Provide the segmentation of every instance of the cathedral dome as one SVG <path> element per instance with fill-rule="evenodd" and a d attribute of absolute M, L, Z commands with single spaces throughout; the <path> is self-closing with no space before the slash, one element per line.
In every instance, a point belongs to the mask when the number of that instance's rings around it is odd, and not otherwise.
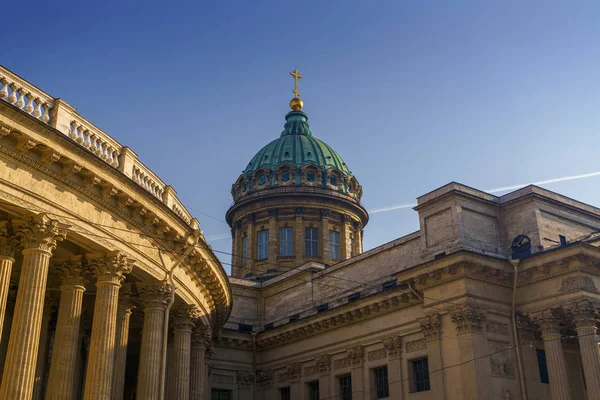
<path fill-rule="evenodd" d="M 324 142 L 314 137 L 307 122 L 308 116 L 300 110 L 293 110 L 286 115 L 286 122 L 279 138 L 271 142 L 258 151 L 248 164 L 232 188 L 232 195 L 235 202 L 247 195 L 265 190 L 290 187 L 315 189 L 319 188 L 340 193 L 360 202 L 363 190 L 339 154 Z"/>
<path fill-rule="evenodd" d="M 351 176 L 351 172 L 337 152 L 320 140 L 314 137 L 307 122 L 308 116 L 303 111 L 292 111 L 286 115 L 286 123 L 280 137 L 263 147 L 252 159 L 243 173 L 247 176 L 251 176 L 256 171 L 262 168 L 271 170 L 284 164 L 297 168 L 311 164 L 320 169 L 325 170 L 329 168 L 335 168 L 345 176 Z"/>

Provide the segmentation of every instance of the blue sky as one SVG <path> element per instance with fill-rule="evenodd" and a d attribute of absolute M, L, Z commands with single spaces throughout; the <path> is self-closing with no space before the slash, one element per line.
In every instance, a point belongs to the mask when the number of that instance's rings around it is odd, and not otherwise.
<path fill-rule="evenodd" d="M 363 186 L 365 207 L 372 209 L 413 202 L 416 197 L 454 180 L 483 190 L 599 171 L 600 125 L 600 23 L 600 3 L 593 1 L 381 1 L 143 2 L 56 2 L 10 2 L 4 5 L 0 63 L 46 91 L 71 103 L 82 115 L 137 152 L 142 161 L 175 188 L 183 201 L 199 219 L 214 249 L 230 252 L 230 241 L 216 238 L 230 233 L 226 223 L 209 218 L 204 213 L 222 220 L 231 202 L 230 187 L 255 152 L 280 134 L 294 84 L 288 73 L 297 66 L 304 78 L 299 87 L 313 133 L 337 150 Z M 416 211 L 409 208 L 373 214 L 364 234 L 366 250 L 419 229 Z M 544 185 L 550 189 L 599 207 L 599 176 Z"/>

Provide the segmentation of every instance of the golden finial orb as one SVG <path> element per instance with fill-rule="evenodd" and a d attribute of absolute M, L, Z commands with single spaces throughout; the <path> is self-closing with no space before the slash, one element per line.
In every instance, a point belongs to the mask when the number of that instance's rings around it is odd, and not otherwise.
<path fill-rule="evenodd" d="M 290 108 L 295 111 L 298 111 L 302 109 L 303 107 L 303 101 L 300 99 L 296 97 L 290 101 Z"/>

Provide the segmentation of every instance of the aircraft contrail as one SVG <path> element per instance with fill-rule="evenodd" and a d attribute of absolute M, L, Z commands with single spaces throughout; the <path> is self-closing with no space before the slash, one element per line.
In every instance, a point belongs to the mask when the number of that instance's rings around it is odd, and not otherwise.
<path fill-rule="evenodd" d="M 543 185 L 567 181 L 587 178 L 596 176 L 600 176 L 600 171 L 570 176 L 562 177 L 540 181 L 523 184 L 514 185 L 496 188 L 483 191 L 490 193 L 495 193 L 505 191 L 518 189 L 530 185 Z M 418 204 L 414 203 L 404 203 L 375 209 L 369 211 L 370 214 L 374 214 L 384 212 L 414 207 Z"/>

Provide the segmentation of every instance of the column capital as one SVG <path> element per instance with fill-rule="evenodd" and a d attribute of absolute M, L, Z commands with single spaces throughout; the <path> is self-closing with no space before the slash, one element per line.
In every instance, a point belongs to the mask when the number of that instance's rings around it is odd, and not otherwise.
<path fill-rule="evenodd" d="M 422 330 L 425 337 L 426 341 L 440 340 L 442 331 L 441 326 L 441 318 L 440 314 L 435 313 L 422 318 L 418 318 Z"/>
<path fill-rule="evenodd" d="M 598 303 L 586 299 L 580 301 L 574 302 L 565 308 L 568 315 L 572 318 L 575 323 L 577 328 L 591 327 L 595 329 L 600 319 Z"/>
<path fill-rule="evenodd" d="M 304 214 L 304 208 L 302 207 L 295 207 L 294 209 L 294 213 L 296 216 L 300 216 Z"/>
<path fill-rule="evenodd" d="M 9 257 L 14 259 L 15 253 L 17 252 L 19 245 L 19 238 L 15 235 L 11 224 L 7 221 L 0 221 L 0 257 Z"/>
<path fill-rule="evenodd" d="M 192 335 L 192 345 L 206 349 L 207 345 L 211 340 L 211 335 L 209 327 L 205 325 L 197 324 L 193 330 Z"/>
<path fill-rule="evenodd" d="M 97 278 L 97 283 L 108 283 L 118 285 L 125 279 L 125 275 L 131 272 L 134 262 L 134 260 L 127 257 L 124 253 L 117 251 L 111 251 L 113 252 L 99 253 L 95 253 L 88 255 L 89 266 Z"/>
<path fill-rule="evenodd" d="M 343 214 L 341 217 L 341 222 L 348 224 L 350 224 L 352 222 L 352 218 L 347 214 Z"/>
<path fill-rule="evenodd" d="M 58 242 L 65 239 L 70 226 L 62 223 L 55 219 L 51 219 L 47 214 L 39 214 L 38 215 L 30 216 L 20 219 L 13 219 L 12 225 L 18 238 L 19 238 L 24 251 L 31 250 L 41 250 L 50 253 L 56 248 Z"/>
<path fill-rule="evenodd" d="M 277 217 L 278 213 L 278 210 L 275 208 L 270 208 L 269 210 L 268 208 L 268 213 L 269 217 Z"/>
<path fill-rule="evenodd" d="M 393 335 L 387 337 L 383 339 L 383 345 L 387 352 L 388 357 L 390 360 L 400 358 L 402 351 L 402 343 L 400 335 Z"/>
<path fill-rule="evenodd" d="M 175 330 L 187 330 L 192 331 L 193 327 L 194 329 L 196 319 L 198 319 L 200 315 L 200 310 L 196 307 L 192 305 L 183 305 L 185 306 L 180 306 L 175 309 L 173 317 L 174 327 Z"/>
<path fill-rule="evenodd" d="M 548 308 L 540 311 L 529 313 L 529 315 L 534 324 L 541 330 L 542 336 L 549 335 L 559 335 L 561 326 L 563 323 L 563 317 L 557 308 Z"/>
<path fill-rule="evenodd" d="M 470 305 L 466 305 L 450 311 L 452 322 L 456 324 L 457 333 L 463 333 L 474 332 L 478 333 L 483 332 L 483 329 L 486 318 L 484 311 L 476 308 Z"/>
<path fill-rule="evenodd" d="M 144 310 L 149 309 L 158 309 L 163 310 L 165 309 L 169 298 L 172 292 L 172 286 L 166 281 L 159 282 L 145 282 L 137 283 L 136 286 L 140 301 L 144 304 Z"/>
<path fill-rule="evenodd" d="M 290 381 L 297 381 L 300 379 L 301 373 L 301 365 L 299 362 L 295 362 L 286 367 L 286 373 L 288 376 Z"/>
<path fill-rule="evenodd" d="M 136 307 L 133 301 L 133 297 L 132 284 L 130 283 L 123 283 L 120 290 L 118 302 L 118 317 L 127 316 L 131 316 L 132 312 Z"/>
<path fill-rule="evenodd" d="M 247 219 L 250 224 L 251 223 L 255 223 L 257 218 L 256 213 L 252 213 L 247 216 Z"/>
<path fill-rule="evenodd" d="M 63 259 L 53 259 L 53 269 L 59 279 L 61 286 L 83 286 L 87 282 L 86 273 L 82 265 L 82 256 L 78 255 Z"/>
<path fill-rule="evenodd" d="M 364 351 L 363 346 L 359 345 L 358 345 L 347 349 L 348 356 L 350 360 L 353 367 L 357 367 L 361 366 L 364 360 Z"/>
<path fill-rule="evenodd" d="M 326 354 L 323 354 L 318 357 L 316 361 L 316 365 L 320 375 L 325 375 L 329 374 L 329 372 L 331 365 L 331 359 L 330 355 Z"/>
<path fill-rule="evenodd" d="M 332 213 L 331 209 L 327 208 L 321 208 L 320 210 L 320 214 L 322 218 L 330 218 Z"/>

